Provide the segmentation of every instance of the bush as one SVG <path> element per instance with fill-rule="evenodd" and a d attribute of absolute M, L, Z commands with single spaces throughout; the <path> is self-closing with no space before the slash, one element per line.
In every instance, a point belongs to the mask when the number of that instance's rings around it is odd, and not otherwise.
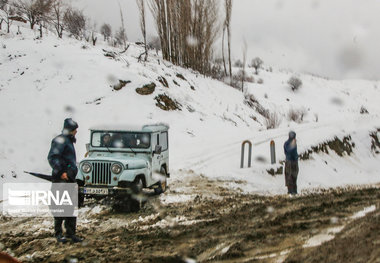
<path fill-rule="evenodd" d="M 263 63 L 264 63 L 262 59 L 258 57 L 254 58 L 251 62 L 251 65 L 250 66 L 254 68 L 255 68 L 255 74 L 257 75 L 260 68 L 262 67 Z"/>
<path fill-rule="evenodd" d="M 282 121 L 281 117 L 277 113 L 273 112 L 275 113 L 270 113 L 266 119 L 265 118 L 265 122 L 267 129 L 271 129 L 278 128 Z"/>
<path fill-rule="evenodd" d="M 160 38 L 158 37 L 152 37 L 148 42 L 147 46 L 148 46 L 149 49 L 154 49 L 157 53 L 160 49 L 161 51 L 161 45 Z"/>
<path fill-rule="evenodd" d="M 253 83 L 255 82 L 255 80 L 253 76 L 247 76 L 245 79 L 246 82 Z"/>
<path fill-rule="evenodd" d="M 111 37 L 112 33 L 112 29 L 110 25 L 105 23 L 101 26 L 100 31 L 101 33 L 104 37 L 104 41 L 108 40 Z"/>
<path fill-rule="evenodd" d="M 264 80 L 260 78 L 261 79 L 258 79 L 257 83 L 259 84 L 263 84 L 264 82 Z"/>
<path fill-rule="evenodd" d="M 126 44 L 127 36 L 124 28 L 122 27 L 120 27 L 118 31 L 115 34 L 116 45 L 122 46 Z"/>
<path fill-rule="evenodd" d="M 369 114 L 368 110 L 363 106 L 361 106 L 360 113 L 361 114 Z"/>
<path fill-rule="evenodd" d="M 307 113 L 305 109 L 300 109 L 296 110 L 292 108 L 291 108 L 288 113 L 288 119 L 289 121 L 293 121 L 297 123 L 301 123 L 302 122 L 304 117 L 306 114 Z"/>
<path fill-rule="evenodd" d="M 210 74 L 212 78 L 219 80 L 223 80 L 225 76 L 224 71 L 221 64 L 216 63 L 211 67 L 211 70 Z"/>
<path fill-rule="evenodd" d="M 290 86 L 293 92 L 294 91 L 295 91 L 299 89 L 302 85 L 302 81 L 298 78 L 294 76 L 292 77 L 288 80 L 289 87 Z"/>
<path fill-rule="evenodd" d="M 243 67 L 243 63 L 239 58 L 236 62 L 235 60 L 234 66 L 237 67 L 242 68 Z"/>
<path fill-rule="evenodd" d="M 270 118 L 270 114 L 269 110 L 265 109 L 259 102 L 255 97 L 254 95 L 250 94 L 246 94 L 245 97 L 244 103 L 249 106 L 249 107 L 253 109 L 265 118 L 268 119 Z"/>

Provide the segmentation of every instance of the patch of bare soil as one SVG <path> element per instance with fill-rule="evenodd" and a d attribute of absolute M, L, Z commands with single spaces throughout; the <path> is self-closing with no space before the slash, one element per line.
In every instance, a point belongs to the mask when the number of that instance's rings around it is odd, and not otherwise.
<path fill-rule="evenodd" d="M 156 102 L 156 106 L 163 110 L 168 111 L 177 110 L 181 110 L 182 105 L 177 102 L 177 101 L 172 99 L 168 96 L 165 94 L 161 94 L 155 97 Z"/>
<path fill-rule="evenodd" d="M 361 219 L 355 220 L 345 227 L 342 232 L 336 235 L 334 239 L 319 246 L 311 248 L 298 249 L 293 251 L 289 256 L 286 261 L 295 263 L 300 262 L 316 262 L 337 263 L 341 262 L 370 263 L 380 263 L 380 212 L 379 209 L 373 212 Z"/>
<path fill-rule="evenodd" d="M 351 216 L 364 208 L 380 203 L 380 196 L 378 188 L 350 189 L 333 189 L 296 197 L 280 196 L 262 196 L 246 194 L 225 188 L 225 182 L 210 180 L 202 176 L 192 176 L 179 181 L 170 182 L 170 189 L 160 197 L 147 193 L 148 200 L 139 212 L 126 214 L 113 212 L 109 209 L 94 213 L 97 207 L 94 202 L 87 200 L 87 208 L 81 210 L 78 222 L 78 234 L 86 239 L 82 244 L 72 244 L 58 245 L 53 237 L 53 219 L 29 218 L 0 218 L 0 246 L 20 260 L 26 262 L 187 262 L 191 259 L 197 262 L 378 262 L 379 232 L 379 213 L 378 209 L 362 218 L 355 219 Z M 330 228 L 343 229 L 330 241 L 309 247 L 304 247 L 310 239 Z M 360 250 L 361 258 L 354 253 Z M 354 249 L 354 245 L 360 245 L 359 249 Z"/>
<path fill-rule="evenodd" d="M 152 82 L 152 83 L 144 85 L 142 88 L 136 88 L 136 92 L 141 95 L 148 95 L 152 94 L 155 90 L 156 84 Z"/>

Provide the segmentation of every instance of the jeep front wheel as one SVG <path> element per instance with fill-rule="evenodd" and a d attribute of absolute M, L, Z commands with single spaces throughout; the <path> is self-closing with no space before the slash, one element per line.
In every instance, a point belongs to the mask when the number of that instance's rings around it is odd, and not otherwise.
<path fill-rule="evenodd" d="M 161 175 L 160 180 L 157 184 L 157 187 L 155 188 L 154 189 L 156 195 L 158 195 L 164 193 L 167 189 L 167 173 L 165 167 L 162 167 L 160 173 Z"/>

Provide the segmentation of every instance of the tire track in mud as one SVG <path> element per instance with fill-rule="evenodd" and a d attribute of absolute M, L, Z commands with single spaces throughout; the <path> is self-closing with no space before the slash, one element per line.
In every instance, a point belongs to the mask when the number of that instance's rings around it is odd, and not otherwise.
<path fill-rule="evenodd" d="M 82 245 L 67 244 L 58 246 L 53 236 L 52 220 L 35 218 L 19 219 L 0 218 L 0 243 L 18 258 L 26 262 L 55 262 L 70 261 L 70 258 L 83 262 L 185 262 L 185 259 L 192 259 L 198 262 L 283 262 L 288 257 L 294 258 L 295 251 L 311 250 L 316 248 L 303 248 L 306 242 L 328 228 L 348 225 L 351 216 L 364 208 L 380 203 L 379 188 L 373 187 L 354 189 L 332 189 L 293 198 L 286 196 L 262 196 L 246 194 L 224 188 L 225 181 L 213 181 L 201 176 L 174 182 L 174 190 L 170 190 L 161 197 L 150 197 L 140 212 L 127 214 L 116 213 L 107 208 L 95 213 L 89 213 L 96 208 L 88 209 L 79 217 L 78 233 L 87 239 Z M 183 202 L 165 202 L 165 198 L 191 193 L 193 197 Z M 96 204 L 88 203 L 91 207 Z"/>

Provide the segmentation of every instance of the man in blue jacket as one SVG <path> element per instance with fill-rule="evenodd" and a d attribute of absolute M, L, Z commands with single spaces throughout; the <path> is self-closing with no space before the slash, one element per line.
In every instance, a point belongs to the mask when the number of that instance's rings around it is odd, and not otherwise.
<path fill-rule="evenodd" d="M 75 136 L 77 132 L 78 124 L 70 118 L 65 119 L 62 134 L 52 139 L 51 148 L 48 155 L 48 160 L 52 170 L 53 183 L 74 183 L 78 169 L 76 163 L 76 155 L 74 145 L 76 141 Z M 54 217 L 55 225 L 54 223 L 56 240 L 63 243 L 68 242 L 67 237 L 74 243 L 83 241 L 75 235 L 76 229 L 76 217 Z M 66 230 L 66 237 L 63 236 L 62 226 L 63 220 Z"/>
<path fill-rule="evenodd" d="M 284 151 L 286 156 L 285 169 L 285 179 L 286 185 L 288 189 L 288 194 L 294 195 L 297 194 L 297 178 L 299 170 L 298 163 L 297 143 L 296 142 L 296 134 L 294 131 L 290 131 L 292 132 L 289 132 L 289 139 L 285 142 L 284 147 Z"/>

